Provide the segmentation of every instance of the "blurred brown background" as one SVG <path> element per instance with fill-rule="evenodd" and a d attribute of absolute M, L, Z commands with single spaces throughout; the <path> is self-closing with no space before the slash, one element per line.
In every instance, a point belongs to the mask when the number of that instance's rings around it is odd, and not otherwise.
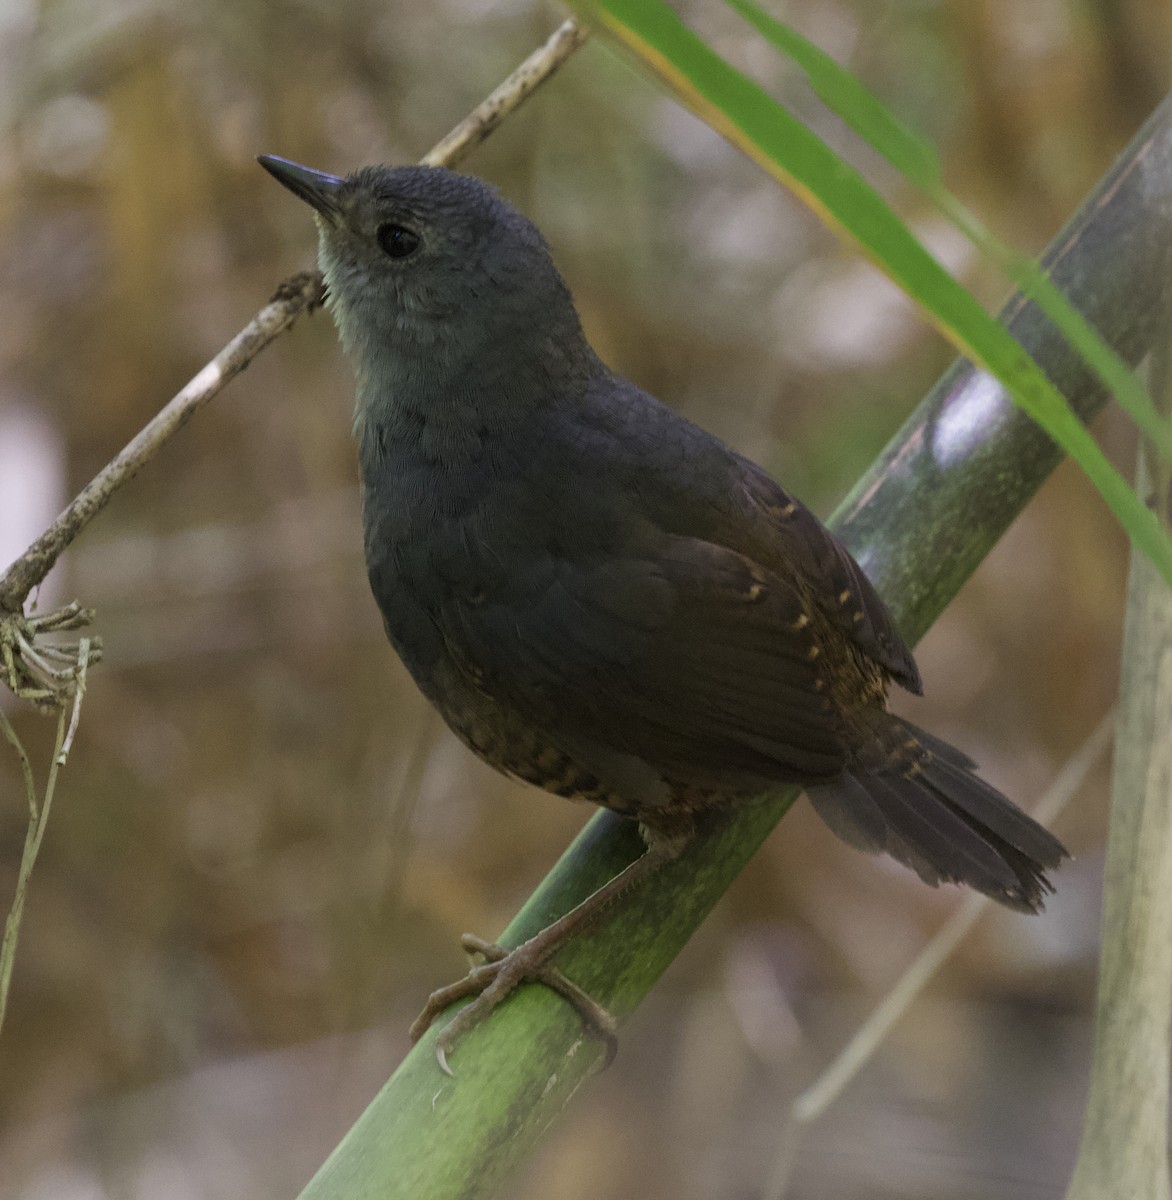
<path fill-rule="evenodd" d="M 496 933 L 590 813 L 503 780 L 478 763 L 429 714 L 384 640 L 362 569 L 350 419 L 351 381 L 327 316 L 316 315 L 273 346 L 113 502 L 42 590 L 41 608 L 75 597 L 97 607 L 104 644 L 31 891 L 0 1060 L 0 1193 L 26 1200 L 192 1200 L 294 1196 L 406 1049 L 405 1029 L 429 990 L 462 972 L 459 932 Z M 12 0 L 0 6 L 0 560 L 16 555 L 62 505 L 261 304 L 281 277 L 312 262 L 314 237 L 306 211 L 253 164 L 266 151 L 332 170 L 416 159 L 544 37 L 565 13 L 523 0 L 305 3 Z M 747 161 L 599 45 L 589 45 L 465 165 L 496 184 L 545 229 L 604 358 L 766 466 L 826 514 L 952 356 L 898 295 Z M 812 1079 L 959 899 L 842 846 L 799 804 L 624 1033 L 616 1066 L 589 1085 L 510 1194 L 527 1200 L 742 1199 L 761 1193 L 789 1100 Z M 1075 854 L 1043 919 L 991 913 L 846 1096 L 804 1142 L 793 1197 L 1057 1197 L 1074 1157 L 1087 1069 L 1107 773 L 1101 764 L 1058 827 Z M 784 13 L 940 146 L 950 186 L 1018 250 L 1039 251 L 1144 118 L 1166 86 L 1170 15 L 1158 0 L 945 0 L 941 3 L 797 0 Z M 919 648 L 929 698 L 905 710 L 979 759 L 990 779 L 1029 806 L 1109 706 L 1115 691 L 1127 544 L 1081 474 L 1062 468 Z M 717 0 L 694 0 L 686 18 L 840 145 L 847 141 L 800 84 Z M 948 228 L 859 153 L 902 213 L 992 307 L 1006 292 Z M 0 900 L 8 907 L 25 830 L 24 797 L 14 756 L 0 751 Z M 52 722 L 1 699 L 44 772 Z M 1097 428 L 1114 459 L 1130 473 L 1132 437 L 1111 414 Z"/>

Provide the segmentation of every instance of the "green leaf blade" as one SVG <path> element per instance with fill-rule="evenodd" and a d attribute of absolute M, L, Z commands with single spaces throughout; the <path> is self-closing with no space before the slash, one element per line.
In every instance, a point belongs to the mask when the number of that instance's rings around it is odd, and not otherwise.
<path fill-rule="evenodd" d="M 575 7 L 653 71 L 686 105 L 797 194 L 830 225 L 849 238 L 920 306 L 925 315 L 956 348 L 999 380 L 1019 404 L 1081 466 L 1132 539 L 1172 586 L 1172 541 L 1114 467 L 1050 381 L 1008 331 L 987 314 L 971 294 L 939 265 L 871 185 L 755 83 L 720 57 L 660 0 L 576 0 Z"/>

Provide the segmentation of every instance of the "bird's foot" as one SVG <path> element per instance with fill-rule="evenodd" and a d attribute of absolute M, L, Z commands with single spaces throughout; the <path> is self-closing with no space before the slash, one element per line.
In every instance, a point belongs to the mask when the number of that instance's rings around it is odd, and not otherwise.
<path fill-rule="evenodd" d="M 647 830 L 648 850 L 568 912 L 511 951 L 467 934 L 462 940 L 465 949 L 485 959 L 463 979 L 433 993 L 409 1032 L 416 1041 L 442 1011 L 457 1000 L 476 997 L 456 1015 L 437 1037 L 436 1058 L 443 1072 L 452 1075 L 446 1056 L 462 1036 L 486 1018 L 521 982 L 538 981 L 561 996 L 577 1011 L 587 1032 L 606 1043 L 606 1065 L 610 1064 L 617 1050 L 615 1017 L 550 963 L 557 953 L 575 937 L 593 926 L 622 893 L 653 876 L 664 863 L 680 855 L 688 836 L 677 832 L 674 836 Z"/>
<path fill-rule="evenodd" d="M 539 982 L 562 996 L 578 1013 L 587 1032 L 606 1044 L 605 1066 L 609 1066 L 617 1051 L 616 1021 L 609 1012 L 549 962 L 549 958 L 560 946 L 538 935 L 511 951 L 466 933 L 460 941 L 467 952 L 481 956 L 484 961 L 471 969 L 463 979 L 433 992 L 409 1031 L 412 1042 L 418 1041 L 440 1013 L 459 1000 L 475 997 L 472 1002 L 458 1012 L 438 1035 L 435 1052 L 440 1067 L 447 1075 L 453 1075 L 446 1058 L 458 1041 L 483 1020 L 523 982 Z"/>

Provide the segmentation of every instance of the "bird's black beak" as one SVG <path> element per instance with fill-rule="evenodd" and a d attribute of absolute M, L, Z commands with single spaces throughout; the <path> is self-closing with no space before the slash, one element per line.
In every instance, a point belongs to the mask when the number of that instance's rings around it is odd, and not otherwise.
<path fill-rule="evenodd" d="M 341 177 L 314 170 L 277 156 L 261 154 L 256 161 L 278 181 L 332 223 L 340 214 L 339 195 L 346 181 Z"/>

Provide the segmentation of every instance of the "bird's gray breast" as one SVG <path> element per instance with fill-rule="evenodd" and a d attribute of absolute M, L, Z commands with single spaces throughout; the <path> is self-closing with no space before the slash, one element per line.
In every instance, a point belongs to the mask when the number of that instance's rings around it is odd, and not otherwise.
<path fill-rule="evenodd" d="M 392 644 L 425 693 L 443 710 L 446 698 L 442 692 L 464 682 L 481 682 L 476 646 L 468 644 L 460 611 L 542 585 L 541 573 L 552 569 L 548 551 L 565 524 L 564 501 L 553 503 L 535 483 L 545 468 L 497 438 L 467 438 L 451 453 L 432 430 L 400 428 L 366 428 L 362 447 L 364 540 L 368 576 Z"/>

